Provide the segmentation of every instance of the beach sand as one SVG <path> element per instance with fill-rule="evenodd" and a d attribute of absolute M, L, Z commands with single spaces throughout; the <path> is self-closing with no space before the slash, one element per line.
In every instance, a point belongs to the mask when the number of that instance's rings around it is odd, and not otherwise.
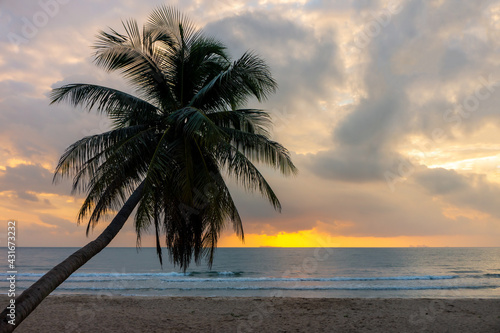
<path fill-rule="evenodd" d="M 50 296 L 18 327 L 17 332 L 190 332 L 371 332 L 500 332 L 500 299 L 357 299 L 255 298 L 154 297 L 64 296 Z M 7 296 L 1 296 L 1 306 L 8 304 Z"/>

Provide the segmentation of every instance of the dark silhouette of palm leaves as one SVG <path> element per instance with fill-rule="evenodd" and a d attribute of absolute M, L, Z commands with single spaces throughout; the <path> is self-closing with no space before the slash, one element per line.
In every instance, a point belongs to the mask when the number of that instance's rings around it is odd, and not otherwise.
<path fill-rule="evenodd" d="M 123 21 L 124 34 L 111 29 L 99 33 L 95 47 L 95 64 L 110 72 L 118 72 L 136 89 L 133 95 L 106 87 L 90 84 L 71 84 L 52 90 L 52 103 L 64 101 L 106 114 L 113 122 L 113 128 L 108 132 L 83 138 L 70 146 L 62 156 L 56 169 L 55 178 L 73 176 L 73 191 L 83 191 L 87 194 L 79 213 L 79 223 L 88 218 L 87 233 L 108 213 L 118 210 L 135 189 L 143 184 L 142 197 L 136 209 L 135 222 L 138 244 L 144 231 L 155 231 L 157 252 L 162 262 L 161 238 L 164 238 L 172 260 L 185 270 L 193 257 L 198 263 L 205 255 L 211 265 L 219 236 L 226 223 L 230 222 L 239 237 L 244 238 L 242 222 L 224 178 L 232 177 L 247 189 L 259 192 L 268 199 L 274 208 L 280 210 L 281 205 L 276 195 L 255 164 L 260 163 L 274 168 L 286 175 L 297 172 L 288 151 L 280 144 L 270 139 L 270 117 L 264 110 L 242 108 L 251 96 L 262 102 L 278 87 L 266 63 L 254 53 L 249 52 L 232 62 L 224 45 L 218 40 L 208 37 L 177 10 L 163 6 L 153 11 L 142 30 L 134 20 Z"/>

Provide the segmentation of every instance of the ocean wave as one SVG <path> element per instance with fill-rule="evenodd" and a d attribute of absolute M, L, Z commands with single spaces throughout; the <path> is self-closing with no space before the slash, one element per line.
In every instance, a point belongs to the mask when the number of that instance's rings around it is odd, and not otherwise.
<path fill-rule="evenodd" d="M 229 271 L 194 271 L 189 273 L 191 274 L 189 275 L 194 276 L 202 275 L 215 276 L 240 276 L 244 274 L 244 272 L 240 271 L 235 272 Z"/>
<path fill-rule="evenodd" d="M 59 291 L 115 291 L 171 291 L 175 290 L 186 291 L 205 291 L 228 290 L 236 290 L 241 291 L 250 290 L 277 290 L 300 291 L 326 291 L 330 290 L 345 291 L 354 291 L 358 290 L 363 291 L 371 291 L 424 290 L 449 290 L 472 289 L 495 289 L 500 288 L 500 286 L 485 286 L 463 285 L 456 286 L 358 286 L 346 287 L 324 286 L 308 286 L 286 287 L 260 286 L 232 287 L 83 287 L 60 287 L 56 289 Z"/>
<path fill-rule="evenodd" d="M 237 273 L 226 271 L 220 272 L 212 272 L 212 275 L 223 276 L 225 277 L 196 277 L 191 273 L 186 274 L 173 272 L 169 273 L 84 273 L 74 274 L 66 281 L 75 282 L 89 282 L 114 281 L 118 278 L 124 280 L 136 280 L 134 281 L 147 280 L 157 277 L 163 282 L 183 282 L 187 283 L 210 282 L 298 282 L 323 282 L 346 281 L 380 281 L 403 280 L 444 280 L 461 278 L 457 275 L 433 276 L 411 276 L 377 277 L 323 277 L 311 278 L 271 277 L 257 277 L 253 278 L 243 277 L 233 277 L 239 275 Z M 80 277 L 102 277 L 104 280 L 95 280 L 73 279 Z M 24 279 L 22 278 L 18 281 L 36 281 L 36 279 Z M 17 276 L 31 276 L 27 274 L 20 274 Z"/>
<path fill-rule="evenodd" d="M 466 279 L 468 278 L 481 279 L 496 279 L 500 278 L 500 274 L 489 273 L 483 274 L 459 275 L 433 275 L 411 276 L 387 276 L 365 277 L 350 277 L 346 276 L 342 277 L 244 277 L 242 272 L 220 271 L 209 271 L 207 272 L 188 272 L 184 273 L 178 272 L 132 273 L 77 273 L 73 274 L 68 278 L 67 282 L 101 282 L 121 280 L 128 281 L 142 281 L 159 279 L 163 283 L 177 282 L 182 283 L 217 282 L 321 282 L 376 281 L 386 281 L 439 280 Z M 34 282 L 44 274 L 39 273 L 16 273 L 17 281 Z M 0 276 L 8 276 L 11 274 L 5 273 L 0 273 Z"/>
<path fill-rule="evenodd" d="M 159 278 L 163 280 L 162 278 L 171 278 L 165 281 L 175 281 L 179 282 L 191 280 L 177 279 L 180 278 L 191 277 L 195 275 L 199 275 L 204 274 L 210 276 L 240 276 L 243 272 L 220 271 L 222 272 L 211 271 L 206 272 L 188 272 L 184 273 L 180 272 L 171 272 L 165 273 L 161 272 L 153 273 L 74 273 L 66 280 L 69 282 L 97 282 L 123 280 L 140 281 L 151 280 L 155 278 Z M 17 273 L 16 276 L 17 281 L 31 282 L 35 282 L 45 274 L 40 273 Z M 4 273 L 0 273 L 0 276 L 9 276 L 12 274 Z M 212 280 L 209 278 L 197 278 L 201 280 Z"/>
<path fill-rule="evenodd" d="M 248 278 L 244 277 L 236 278 L 202 278 L 168 279 L 161 279 L 161 281 L 169 283 L 174 282 L 196 283 L 203 282 L 333 282 L 337 281 L 341 282 L 350 281 L 380 281 L 403 280 L 441 280 L 456 279 L 460 277 L 455 275 L 456 276 L 408 276 L 386 277 L 345 277 L 315 278 L 288 278 L 264 277 Z"/>
<path fill-rule="evenodd" d="M 79 277 L 119 277 L 152 276 L 168 276 L 173 277 L 177 276 L 181 277 L 185 276 L 206 275 L 237 276 L 243 274 L 243 272 L 221 271 L 202 271 L 198 272 L 194 271 L 185 273 L 181 272 L 155 272 L 147 273 L 149 272 L 139 273 L 129 273 L 107 272 L 75 273 L 70 276 Z M 45 273 L 26 273 L 18 272 L 15 276 L 40 277 Z M 9 276 L 9 273 L 0 273 L 0 276 Z"/>
<path fill-rule="evenodd" d="M 492 278 L 500 278 L 500 274 L 486 273 L 488 274 L 484 274 L 485 277 Z"/>
<path fill-rule="evenodd" d="M 64 281 L 66 282 L 63 283 L 102 283 L 111 282 L 113 283 L 117 281 L 133 282 L 140 281 L 152 281 L 152 279 L 150 278 L 126 278 L 118 279 L 114 278 L 96 279 L 89 279 L 73 278 L 71 277 Z M 16 282 L 35 282 L 39 280 L 37 278 L 31 279 L 33 278 L 18 278 L 17 277 Z"/>
<path fill-rule="evenodd" d="M 174 277 L 178 276 L 180 277 L 191 276 L 192 274 L 191 272 L 183 273 L 178 272 L 174 272 L 164 273 L 159 272 L 157 273 L 75 273 L 70 276 L 73 277 L 110 277 L 115 278 L 138 277 L 142 276 L 153 277 Z M 39 273 L 17 273 L 15 277 L 40 277 L 45 274 Z M 8 276 L 11 274 L 5 273 L 0 273 L 0 276 Z"/>

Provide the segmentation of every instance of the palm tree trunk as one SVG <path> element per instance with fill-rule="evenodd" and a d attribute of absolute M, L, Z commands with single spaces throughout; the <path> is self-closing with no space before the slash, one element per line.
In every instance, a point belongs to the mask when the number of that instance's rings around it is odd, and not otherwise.
<path fill-rule="evenodd" d="M 12 332 L 42 301 L 46 297 L 69 277 L 73 273 L 106 247 L 118 233 L 125 223 L 135 207 L 139 202 L 142 196 L 142 191 L 144 184 L 143 182 L 132 194 L 105 230 L 93 241 L 89 243 L 71 255 L 62 262 L 53 268 L 36 282 L 22 293 L 15 301 L 15 325 L 8 323 L 11 318 L 7 316 L 11 310 L 7 308 L 0 314 L 0 332 Z"/>

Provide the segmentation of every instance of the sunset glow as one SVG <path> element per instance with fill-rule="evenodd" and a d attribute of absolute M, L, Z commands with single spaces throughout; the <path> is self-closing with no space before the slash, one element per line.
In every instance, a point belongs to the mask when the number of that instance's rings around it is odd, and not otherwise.
<path fill-rule="evenodd" d="M 230 188 L 243 220 L 246 241 L 242 243 L 228 226 L 218 243 L 223 247 L 322 247 L 500 246 L 500 83 L 500 6 L 487 1 L 472 7 L 465 1 L 401 1 L 393 8 L 390 1 L 293 1 L 263 0 L 257 2 L 191 1 L 172 3 L 193 19 L 196 24 L 228 45 L 235 59 L 248 49 L 253 50 L 268 62 L 279 85 L 278 92 L 262 104 L 250 100 L 248 107 L 267 109 L 274 121 L 273 138 L 289 149 L 300 174 L 286 178 L 265 168 L 263 172 L 282 203 L 282 213 L 274 212 L 264 199 L 233 184 Z M 103 132 L 110 128 L 110 122 L 104 116 L 74 108 L 66 104 L 48 105 L 51 88 L 74 82 L 94 83 L 135 93 L 120 75 L 106 73 L 92 63 L 93 44 L 98 31 L 107 27 L 122 31 L 121 20 L 134 17 L 141 25 L 158 1 L 132 2 L 66 2 L 43 25 L 35 26 L 34 15 L 46 11 L 39 3 L 22 0 L 3 3 L 0 12 L 0 143 L 0 221 L 16 219 L 19 226 L 19 244 L 23 246 L 80 246 L 92 239 L 106 226 L 111 215 L 87 238 L 85 234 L 86 224 L 77 225 L 76 218 L 85 193 L 72 194 L 70 179 L 53 184 L 53 173 L 59 158 L 69 145 L 85 136 Z M 111 246 L 136 246 L 136 236 L 131 218 Z M 145 235 L 141 246 L 154 246 L 153 236 Z M 32 22 L 37 31 L 30 31 L 26 21 Z"/>

